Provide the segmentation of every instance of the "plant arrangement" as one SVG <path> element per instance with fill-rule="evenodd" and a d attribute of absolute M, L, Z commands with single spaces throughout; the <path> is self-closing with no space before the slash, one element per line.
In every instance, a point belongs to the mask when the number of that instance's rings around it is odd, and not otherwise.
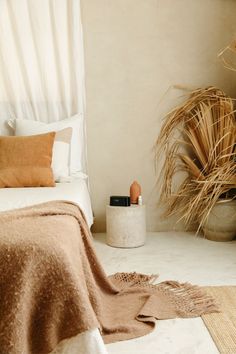
<path fill-rule="evenodd" d="M 160 191 L 160 201 L 165 203 L 165 216 L 179 215 L 179 219 L 184 219 L 187 227 L 197 221 L 199 229 L 203 226 L 216 203 L 221 199 L 236 198 L 236 121 L 233 100 L 218 88 L 209 87 L 202 89 L 198 89 L 190 93 L 184 103 L 172 111 L 166 116 L 156 143 L 156 161 L 159 165 L 161 158 L 165 158 L 159 175 Z M 176 177 L 179 172 L 184 173 L 184 180 L 180 183 L 176 183 Z"/>

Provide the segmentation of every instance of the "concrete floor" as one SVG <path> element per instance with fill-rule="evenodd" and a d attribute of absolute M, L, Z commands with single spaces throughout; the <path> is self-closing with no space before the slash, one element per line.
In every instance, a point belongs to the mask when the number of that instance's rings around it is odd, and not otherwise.
<path fill-rule="evenodd" d="M 177 280 L 181 282 L 189 282 L 200 285 L 236 285 L 236 241 L 225 243 L 219 243 L 206 240 L 190 233 L 172 232 L 149 233 L 147 236 L 147 242 L 143 247 L 131 249 L 125 249 L 113 248 L 105 244 L 105 234 L 94 234 L 94 242 L 99 258 L 108 274 L 125 271 L 133 271 L 150 274 L 159 274 L 159 280 Z M 108 354 L 157 354 L 216 354 L 218 351 L 200 317 L 195 319 L 179 319 L 160 321 L 157 322 L 156 329 L 150 334 L 141 338 L 107 345 Z"/>

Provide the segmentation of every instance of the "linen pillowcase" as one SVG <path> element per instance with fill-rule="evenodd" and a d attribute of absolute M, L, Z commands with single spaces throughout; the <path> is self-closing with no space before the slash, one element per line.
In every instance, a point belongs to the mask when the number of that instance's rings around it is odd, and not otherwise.
<path fill-rule="evenodd" d="M 52 164 L 51 166 L 53 170 L 54 178 L 55 182 L 59 182 L 64 180 L 68 180 L 69 174 L 70 152 L 70 147 L 72 132 L 72 128 L 66 128 L 62 130 L 57 132 L 56 133 L 54 143 L 53 145 Z M 14 130 L 15 130 L 15 121 L 8 121 L 9 126 Z"/>
<path fill-rule="evenodd" d="M 59 182 L 64 179 L 67 179 L 69 175 L 69 171 L 70 149 L 70 145 L 72 133 L 72 128 L 66 128 L 62 130 L 57 132 L 56 133 L 53 148 L 52 160 L 52 164 L 51 166 L 53 170 L 54 177 L 54 181 Z"/>
<path fill-rule="evenodd" d="M 70 157 L 69 164 L 70 174 L 75 174 L 80 171 L 82 171 L 82 156 L 83 150 L 82 141 L 81 137 L 83 132 L 82 127 L 82 119 L 80 115 L 76 115 L 69 118 L 55 122 L 47 123 L 25 119 L 17 119 L 8 121 L 9 126 L 13 128 L 16 136 L 29 135 L 33 135 L 53 131 L 57 132 L 58 131 L 69 127 L 72 128 L 72 134 L 70 148 Z"/>
<path fill-rule="evenodd" d="M 55 132 L 26 137 L 24 136 L 20 137 L 10 136 L 0 136 L 0 188 L 9 187 L 51 187 L 55 186 L 53 172 L 51 166 L 53 145 L 55 136 Z"/>

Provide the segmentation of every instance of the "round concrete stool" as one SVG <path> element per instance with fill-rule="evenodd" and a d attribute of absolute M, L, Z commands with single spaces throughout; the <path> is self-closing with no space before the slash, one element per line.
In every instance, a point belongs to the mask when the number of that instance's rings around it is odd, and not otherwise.
<path fill-rule="evenodd" d="M 106 211 L 107 240 L 107 244 L 114 247 L 126 248 L 130 248 L 137 247 L 144 245 L 146 237 L 146 220 L 145 205 L 132 205 L 129 207 L 125 207 L 107 206 Z"/>

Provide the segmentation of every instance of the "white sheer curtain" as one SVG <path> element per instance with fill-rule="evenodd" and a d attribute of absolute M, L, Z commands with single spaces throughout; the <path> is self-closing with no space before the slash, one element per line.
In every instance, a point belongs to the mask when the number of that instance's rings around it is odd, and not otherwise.
<path fill-rule="evenodd" d="M 80 0 L 0 0 L 0 119 L 2 123 L 0 129 L 2 134 L 7 134 L 6 118 L 23 118 L 51 122 L 66 118 L 79 113 L 84 121 L 84 60 L 80 5 Z M 83 131 L 78 138 L 83 140 L 84 152 L 86 151 L 85 144 L 85 126 L 83 122 Z"/>

